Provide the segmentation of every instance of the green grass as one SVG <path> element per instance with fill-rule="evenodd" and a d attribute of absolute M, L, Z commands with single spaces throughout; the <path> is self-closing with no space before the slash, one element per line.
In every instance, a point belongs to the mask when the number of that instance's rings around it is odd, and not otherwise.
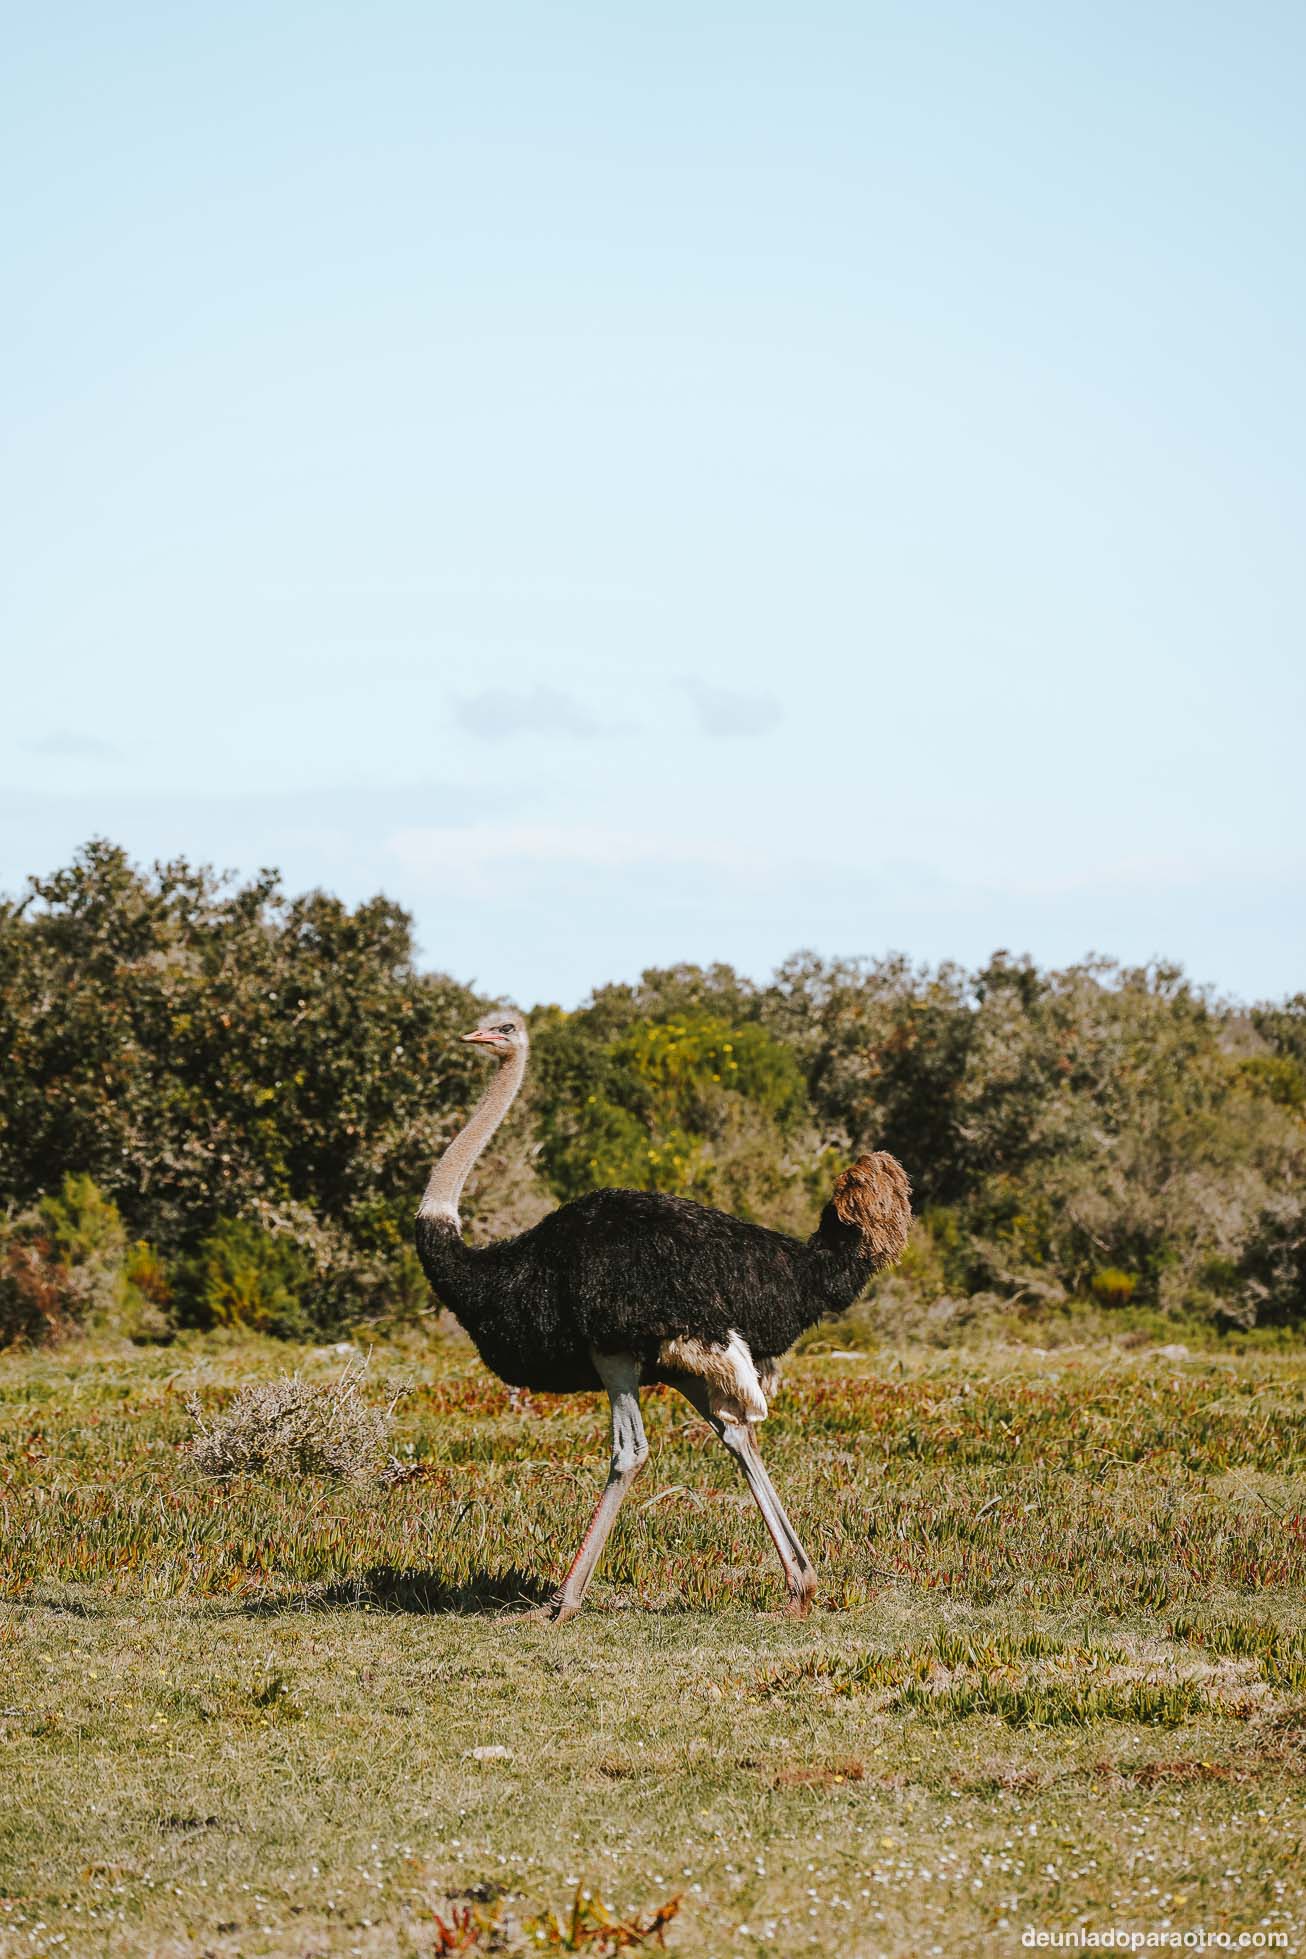
<path fill-rule="evenodd" d="M 328 1380 L 339 1358 L 256 1340 L 141 1350 L 86 1346 L 0 1362 L 0 1953 L 432 1955 L 456 1918 L 475 1950 L 616 1950 L 603 1918 L 642 1924 L 679 1893 L 667 1946 L 686 1955 L 1018 1953 L 1026 1925 L 1284 1931 L 1297 1951 L 1303 1909 L 1301 1785 L 1306 1756 L 1305 1358 L 1269 1352 L 1172 1360 L 1110 1348 L 810 1356 L 796 1365 L 761 1436 L 772 1471 L 823 1575 L 821 1607 L 804 1624 L 782 1618 L 779 1567 L 731 1463 L 681 1401 L 660 1390 L 645 1398 L 653 1456 L 618 1525 L 585 1614 L 561 1629 L 511 1617 L 565 1569 L 606 1470 L 606 1417 L 595 1399 L 510 1399 L 457 1340 L 375 1355 L 374 1394 L 404 1374 L 395 1445 L 409 1473 L 385 1487 L 203 1480 L 184 1459 L 189 1394 L 216 1412 L 243 1382 L 295 1366 Z"/>

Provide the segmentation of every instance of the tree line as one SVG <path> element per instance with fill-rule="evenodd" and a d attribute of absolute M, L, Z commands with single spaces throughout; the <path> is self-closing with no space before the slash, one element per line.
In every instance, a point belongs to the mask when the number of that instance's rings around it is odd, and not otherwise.
<path fill-rule="evenodd" d="M 919 1217 L 903 1267 L 880 1280 L 869 1312 L 905 1325 L 997 1307 L 1047 1314 L 1075 1306 L 1241 1327 L 1299 1325 L 1306 1308 L 1306 994 L 1249 1008 L 1223 1001 L 1168 964 L 1129 969 L 1101 959 L 1049 972 L 1002 952 L 977 971 L 904 959 L 830 960 L 801 952 L 761 984 L 720 966 L 651 970 L 636 984 L 600 985 L 581 1009 L 534 1008 L 529 1088 L 474 1178 L 465 1211 L 472 1236 L 523 1229 L 554 1204 L 605 1183 L 674 1191 L 798 1233 L 811 1230 L 836 1168 L 860 1149 L 890 1148 L 909 1168 Z M 455 1038 L 492 1003 L 445 974 L 418 971 L 408 914 L 380 897 L 352 908 L 321 892 L 289 897 L 273 872 L 240 883 L 180 860 L 141 870 L 115 845 L 93 840 L 70 864 L 0 906 L 0 1340 L 45 1337 L 84 1323 L 160 1338 L 179 1325 L 243 1325 L 300 1336 L 415 1316 L 432 1305 L 410 1248 L 411 1217 L 428 1166 L 480 1092 L 483 1064 Z"/>

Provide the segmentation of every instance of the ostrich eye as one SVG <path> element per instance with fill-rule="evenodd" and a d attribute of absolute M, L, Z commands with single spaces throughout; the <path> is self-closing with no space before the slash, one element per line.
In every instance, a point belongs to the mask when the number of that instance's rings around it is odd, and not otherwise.
<path fill-rule="evenodd" d="M 496 1030 L 502 1034 L 507 1035 L 513 1034 L 514 1030 L 511 1024 L 503 1024 Z"/>

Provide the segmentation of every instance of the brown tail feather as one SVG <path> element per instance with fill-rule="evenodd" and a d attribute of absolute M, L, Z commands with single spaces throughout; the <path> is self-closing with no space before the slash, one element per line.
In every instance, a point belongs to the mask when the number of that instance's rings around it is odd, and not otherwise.
<path fill-rule="evenodd" d="M 911 1222 L 910 1183 L 902 1167 L 893 1156 L 883 1151 L 863 1156 L 839 1175 L 835 1182 L 832 1201 L 837 1217 L 860 1231 L 866 1251 L 878 1269 L 897 1261 L 905 1247 Z"/>

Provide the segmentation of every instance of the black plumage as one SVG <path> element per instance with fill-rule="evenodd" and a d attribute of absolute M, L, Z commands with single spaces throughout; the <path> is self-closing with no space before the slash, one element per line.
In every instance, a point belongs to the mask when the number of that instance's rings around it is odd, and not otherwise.
<path fill-rule="evenodd" d="M 639 1361 L 644 1382 L 673 1378 L 658 1364 L 658 1348 L 666 1339 L 689 1335 L 710 1344 L 724 1343 L 733 1330 L 745 1341 L 759 1370 L 788 1351 L 800 1334 L 825 1315 L 842 1312 L 856 1299 L 883 1256 L 828 1203 L 815 1234 L 806 1242 L 680 1197 L 611 1187 L 568 1202 L 525 1233 L 478 1248 L 468 1247 L 452 1219 L 419 1217 L 416 1243 L 424 1271 L 439 1297 L 470 1334 L 486 1366 L 510 1385 L 550 1392 L 594 1391 L 602 1386 L 591 1353 L 630 1352 Z"/>

